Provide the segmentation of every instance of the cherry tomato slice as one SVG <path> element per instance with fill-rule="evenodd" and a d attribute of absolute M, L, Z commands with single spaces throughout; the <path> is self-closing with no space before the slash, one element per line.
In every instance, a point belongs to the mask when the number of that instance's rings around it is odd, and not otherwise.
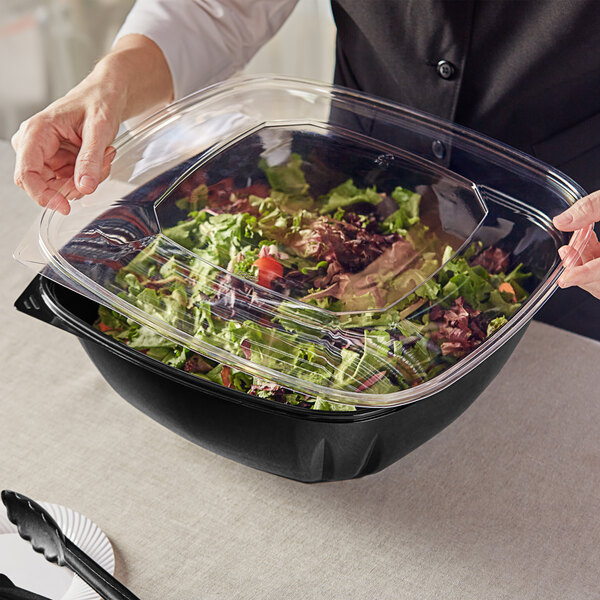
<path fill-rule="evenodd" d="M 265 256 L 257 259 L 252 265 L 258 268 L 258 284 L 269 289 L 271 288 L 271 283 L 274 279 L 283 275 L 283 266 L 274 258 L 270 256 Z"/>

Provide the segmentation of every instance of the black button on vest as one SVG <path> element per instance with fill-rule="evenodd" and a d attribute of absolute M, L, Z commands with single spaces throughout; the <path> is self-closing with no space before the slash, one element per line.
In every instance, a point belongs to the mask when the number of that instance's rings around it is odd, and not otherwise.
<path fill-rule="evenodd" d="M 446 154 L 446 150 L 445 146 L 443 142 L 439 140 L 434 140 L 432 143 L 432 151 L 435 157 L 441 160 L 445 158 Z"/>
<path fill-rule="evenodd" d="M 440 60 L 437 64 L 436 68 L 438 75 L 442 78 L 447 80 L 452 78 L 454 76 L 456 69 L 454 65 L 450 62 L 446 60 Z"/>

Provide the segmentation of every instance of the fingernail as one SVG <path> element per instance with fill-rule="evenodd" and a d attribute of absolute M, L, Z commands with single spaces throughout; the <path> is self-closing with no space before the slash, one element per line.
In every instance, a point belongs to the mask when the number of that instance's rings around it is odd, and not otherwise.
<path fill-rule="evenodd" d="M 561 259 L 564 259 L 567 255 L 569 251 L 568 247 L 564 246 L 560 248 L 559 248 L 558 252 Z"/>
<path fill-rule="evenodd" d="M 93 192 L 96 187 L 96 183 L 94 179 L 87 175 L 85 175 L 80 178 L 79 183 L 79 190 L 85 193 L 89 193 Z"/>
<path fill-rule="evenodd" d="M 573 222 L 573 218 L 572 214 L 567 211 L 555 216 L 553 220 L 553 221 L 556 226 L 564 226 L 569 224 Z"/>

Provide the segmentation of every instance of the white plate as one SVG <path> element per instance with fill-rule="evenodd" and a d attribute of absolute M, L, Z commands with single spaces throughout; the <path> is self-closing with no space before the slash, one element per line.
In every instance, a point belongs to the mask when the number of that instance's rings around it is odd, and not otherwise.
<path fill-rule="evenodd" d="M 40 554 L 34 551 L 30 544 L 19 537 L 16 527 L 8 519 L 3 506 L 0 503 L 0 574 L 4 574 L 16 585 L 54 600 L 98 600 L 99 596 L 67 567 L 61 567 L 49 562 Z M 84 516 L 68 508 L 58 505 L 40 502 L 55 520 L 67 537 L 112 575 L 114 571 L 114 555 L 112 547 L 108 539 L 98 526 Z"/>

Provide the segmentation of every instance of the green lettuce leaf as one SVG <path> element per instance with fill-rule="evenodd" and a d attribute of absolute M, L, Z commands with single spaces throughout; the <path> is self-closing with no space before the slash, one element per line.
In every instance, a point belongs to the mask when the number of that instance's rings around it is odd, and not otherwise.
<path fill-rule="evenodd" d="M 272 189 L 275 191 L 294 196 L 304 195 L 308 192 L 309 187 L 302 169 L 302 157 L 296 153 L 292 153 L 288 161 L 283 165 L 270 166 L 264 158 L 260 160 L 259 167 L 265 174 Z"/>
<path fill-rule="evenodd" d="M 360 202 L 366 202 L 373 205 L 377 205 L 382 201 L 382 197 L 376 190 L 375 186 L 368 188 L 357 188 L 354 184 L 352 178 L 334 188 L 327 194 L 323 195 L 320 199 L 322 205 L 319 211 L 321 215 L 334 212 Z"/>
<path fill-rule="evenodd" d="M 502 315 L 491 320 L 488 325 L 487 330 L 487 337 L 491 336 L 491 335 L 497 331 L 502 327 L 508 322 L 505 316 Z"/>
<path fill-rule="evenodd" d="M 313 410 L 329 411 L 333 412 L 350 411 L 356 411 L 356 406 L 332 402 L 327 401 L 320 397 L 316 397 L 315 401 L 312 407 Z"/>
<path fill-rule="evenodd" d="M 382 229 L 389 233 L 396 233 L 405 234 L 407 230 L 420 221 L 419 212 L 419 206 L 421 198 L 419 194 L 398 186 L 394 190 L 391 195 L 398 205 L 398 209 L 383 221 Z"/>

